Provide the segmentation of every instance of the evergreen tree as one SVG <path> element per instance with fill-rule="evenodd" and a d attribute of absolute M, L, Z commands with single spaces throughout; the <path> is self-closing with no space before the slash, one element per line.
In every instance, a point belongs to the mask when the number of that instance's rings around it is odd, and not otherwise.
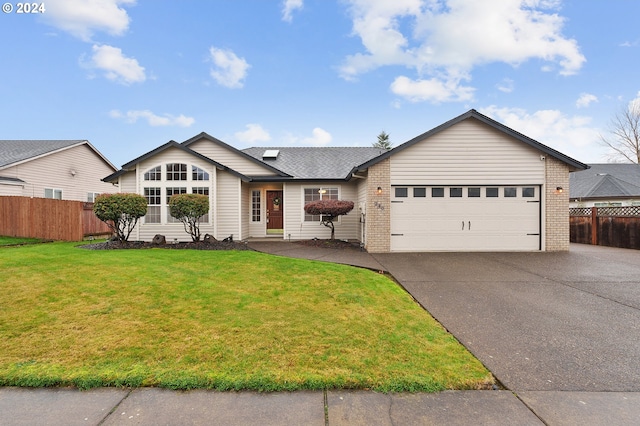
<path fill-rule="evenodd" d="M 393 147 L 392 146 L 389 140 L 389 135 L 384 131 L 383 131 L 378 135 L 377 139 L 378 138 L 377 142 L 372 145 L 375 147 L 389 150 Z"/>

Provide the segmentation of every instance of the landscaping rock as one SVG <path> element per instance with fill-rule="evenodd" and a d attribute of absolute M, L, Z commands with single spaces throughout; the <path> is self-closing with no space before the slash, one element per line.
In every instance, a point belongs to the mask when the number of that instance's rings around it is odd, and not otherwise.
<path fill-rule="evenodd" d="M 153 238 L 152 240 L 152 244 L 157 245 L 165 245 L 166 243 L 166 237 L 160 234 L 156 234 Z"/>

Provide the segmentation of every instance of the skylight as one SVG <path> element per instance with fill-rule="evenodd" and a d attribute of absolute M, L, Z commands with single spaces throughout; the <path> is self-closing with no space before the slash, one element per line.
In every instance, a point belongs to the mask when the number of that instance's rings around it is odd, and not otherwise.
<path fill-rule="evenodd" d="M 264 159 L 276 159 L 279 153 L 279 150 L 275 149 L 269 149 L 264 151 L 262 158 Z"/>

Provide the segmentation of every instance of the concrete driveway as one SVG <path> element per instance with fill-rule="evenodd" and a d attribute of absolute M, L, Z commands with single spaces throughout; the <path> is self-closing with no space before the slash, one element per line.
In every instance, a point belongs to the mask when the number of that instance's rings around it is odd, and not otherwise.
<path fill-rule="evenodd" d="M 640 392 L 640 251 L 572 244 L 570 252 L 556 253 L 411 253 L 377 254 L 373 257 L 400 282 L 429 312 L 481 360 L 507 388 L 513 391 L 581 391 L 592 392 L 619 391 Z"/>

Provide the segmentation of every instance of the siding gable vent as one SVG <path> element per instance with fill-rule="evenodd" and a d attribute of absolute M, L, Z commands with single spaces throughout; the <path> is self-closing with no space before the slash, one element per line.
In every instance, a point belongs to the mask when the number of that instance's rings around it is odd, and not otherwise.
<path fill-rule="evenodd" d="M 279 153 L 279 150 L 275 149 L 267 149 L 269 150 L 265 150 L 262 156 L 262 159 L 265 160 L 275 160 L 277 157 Z"/>

